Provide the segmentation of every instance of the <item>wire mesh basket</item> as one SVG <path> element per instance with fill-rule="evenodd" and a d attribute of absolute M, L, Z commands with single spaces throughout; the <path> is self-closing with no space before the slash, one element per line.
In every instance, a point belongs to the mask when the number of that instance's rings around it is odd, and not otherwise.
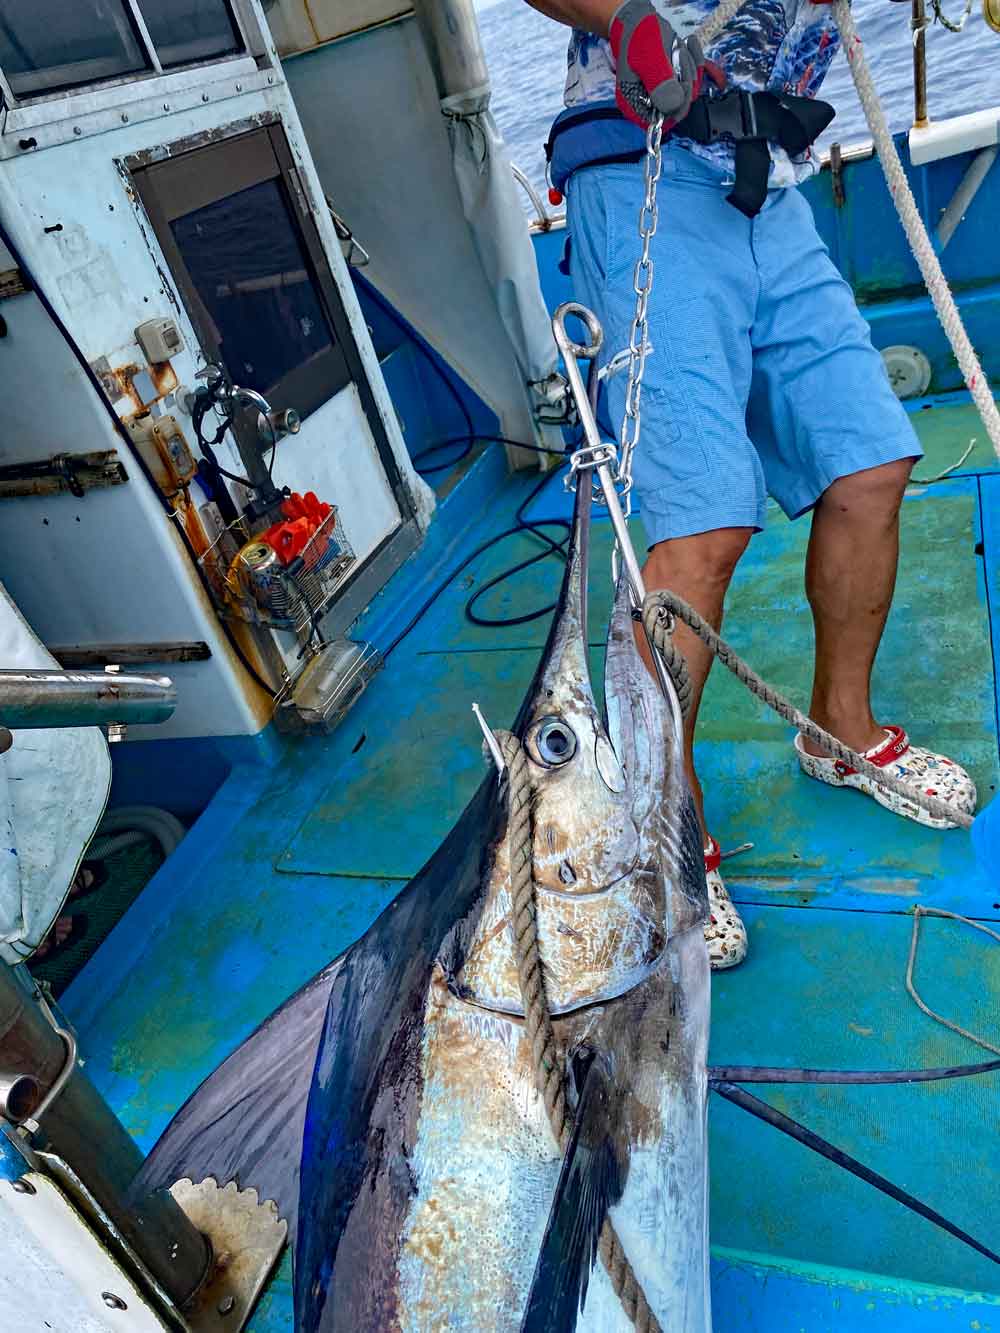
<path fill-rule="evenodd" d="M 294 560 L 284 564 L 271 544 L 250 536 L 241 520 L 230 526 L 201 559 L 209 582 L 223 601 L 225 609 L 254 624 L 267 624 L 299 634 L 316 624 L 329 607 L 337 591 L 355 564 L 355 553 L 337 519 L 337 508 L 333 508 Z"/>

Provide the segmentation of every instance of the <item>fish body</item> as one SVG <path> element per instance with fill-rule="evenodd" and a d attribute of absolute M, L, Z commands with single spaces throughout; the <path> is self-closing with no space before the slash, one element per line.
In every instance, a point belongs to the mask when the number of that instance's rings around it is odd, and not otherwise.
<path fill-rule="evenodd" d="M 488 776 L 441 848 L 362 939 L 271 1019 L 202 1086 L 170 1127 L 147 1165 L 146 1184 L 221 1172 L 246 1187 L 265 1177 L 282 1211 L 296 1214 L 295 1305 L 299 1333 L 345 1330 L 591 1331 L 632 1328 L 595 1253 L 601 1225 L 610 1217 L 651 1306 L 667 1333 L 703 1333 L 711 1327 L 708 1287 L 706 1104 L 709 974 L 702 928 L 707 902 L 701 842 L 683 772 L 678 714 L 646 671 L 636 650 L 626 588 L 617 591 L 605 666 L 605 717 L 597 709 L 587 667 L 586 575 L 590 488 L 580 487 L 563 586 L 545 651 L 514 726 L 526 752 L 532 789 L 532 849 L 539 943 L 556 1040 L 564 1053 L 573 1129 L 565 1154 L 557 1144 L 541 1097 L 525 1024 L 512 936 L 506 780 Z M 285 1117 L 274 1138 L 286 1178 L 274 1186 L 275 1164 L 257 1154 L 245 1166 L 238 1161 L 240 1122 L 249 1114 L 261 1141 L 258 1084 L 297 1024 L 297 1056 L 266 1115 Z M 300 1176 L 292 1181 L 288 1154 L 301 1133 Z M 308 1091 L 301 1071 L 316 1053 Z"/>

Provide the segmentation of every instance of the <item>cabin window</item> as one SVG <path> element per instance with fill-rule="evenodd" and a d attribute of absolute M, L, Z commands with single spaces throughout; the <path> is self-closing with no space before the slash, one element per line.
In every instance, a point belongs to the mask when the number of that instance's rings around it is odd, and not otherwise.
<path fill-rule="evenodd" d="M 237 54 L 244 49 L 228 0 L 0 0 L 0 66 L 15 98 L 31 98 L 137 74 L 144 75 Z"/>
<path fill-rule="evenodd" d="M 344 349 L 353 347 L 352 335 L 313 220 L 303 204 L 297 173 L 281 128 L 277 125 L 174 156 L 133 172 L 134 180 L 207 355 L 223 365 L 234 382 L 262 393 L 277 408 L 293 407 L 306 417 L 352 379 Z"/>
<path fill-rule="evenodd" d="M 238 32 L 225 0 L 139 0 L 141 12 L 162 68 L 167 69 L 180 65 L 217 58 L 238 52 L 243 48 Z"/>
<path fill-rule="evenodd" d="M 2 0 L 0 7 L 0 64 L 15 95 L 25 97 L 53 92 L 151 69 L 152 64 L 143 48 L 134 20 L 124 0 L 43 0 Z"/>

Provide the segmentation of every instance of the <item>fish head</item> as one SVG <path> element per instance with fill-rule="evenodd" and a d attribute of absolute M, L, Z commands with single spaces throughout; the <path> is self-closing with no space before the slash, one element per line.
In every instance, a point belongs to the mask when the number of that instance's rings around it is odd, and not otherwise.
<path fill-rule="evenodd" d="M 607 647 L 604 709 L 598 706 L 590 674 L 587 623 L 588 555 L 592 494 L 584 480 L 578 487 L 563 583 L 544 652 L 513 729 L 524 747 L 531 790 L 532 866 L 536 914 L 550 1008 L 557 1015 L 625 993 L 656 965 L 670 937 L 704 916 L 704 861 L 683 767 L 683 733 L 676 699 L 664 694 L 646 668 L 636 647 L 628 588 L 623 579 L 617 589 Z M 483 909 L 469 948 L 451 975 L 458 995 L 486 1008 L 514 1014 L 523 1010 L 510 922 L 513 909 L 510 845 L 502 831 L 488 862 Z"/>
<path fill-rule="evenodd" d="M 595 894 L 615 882 L 635 863 L 640 836 L 633 814 L 632 783 L 613 745 L 595 696 L 589 668 L 588 617 L 588 567 L 592 496 L 588 479 L 581 478 L 576 497 L 564 579 L 544 652 L 513 729 L 528 758 L 533 798 L 535 886 L 567 893 Z"/>
<path fill-rule="evenodd" d="M 592 497 L 589 484 L 578 485 L 564 581 L 546 647 L 515 727 L 528 755 L 533 791 L 535 886 L 565 893 L 593 894 L 644 875 L 662 884 L 663 904 L 659 928 L 667 939 L 707 915 L 703 847 L 684 767 L 683 716 L 671 681 L 661 686 L 639 655 L 630 586 L 623 570 L 618 580 L 606 643 L 603 710 L 598 707 L 590 675 L 587 621 L 588 560 Z"/>

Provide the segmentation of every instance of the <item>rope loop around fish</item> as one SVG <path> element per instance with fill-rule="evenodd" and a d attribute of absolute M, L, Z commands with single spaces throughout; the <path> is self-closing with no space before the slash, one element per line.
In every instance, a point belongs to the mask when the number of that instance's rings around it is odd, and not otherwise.
<path fill-rule="evenodd" d="M 648 592 L 643 603 L 643 624 L 657 616 L 669 615 L 683 621 L 737 679 L 781 717 L 796 727 L 803 736 L 830 753 L 834 757 L 898 796 L 908 805 L 922 809 L 935 818 L 967 828 L 973 825 L 973 816 L 936 797 L 917 792 L 883 768 L 874 765 L 862 754 L 851 749 L 817 724 L 759 676 L 697 611 L 675 593 L 666 590 Z"/>
<path fill-rule="evenodd" d="M 533 865 L 532 785 L 527 757 L 519 739 L 508 731 L 495 731 L 508 774 L 508 840 L 512 906 L 512 931 L 527 1033 L 531 1044 L 536 1081 L 559 1151 L 566 1152 L 572 1129 L 565 1088 L 564 1057 L 556 1038 L 547 999 L 543 966 L 539 943 Z M 604 1220 L 597 1251 L 624 1312 L 638 1333 L 662 1333 L 661 1325 L 650 1307 L 609 1217 Z"/>
<path fill-rule="evenodd" d="M 673 640 L 675 621 L 674 616 L 664 604 L 652 597 L 647 597 L 642 607 L 641 618 L 647 638 L 652 647 L 659 655 L 675 687 L 682 716 L 686 719 L 692 703 L 692 687 L 686 659 Z"/>

